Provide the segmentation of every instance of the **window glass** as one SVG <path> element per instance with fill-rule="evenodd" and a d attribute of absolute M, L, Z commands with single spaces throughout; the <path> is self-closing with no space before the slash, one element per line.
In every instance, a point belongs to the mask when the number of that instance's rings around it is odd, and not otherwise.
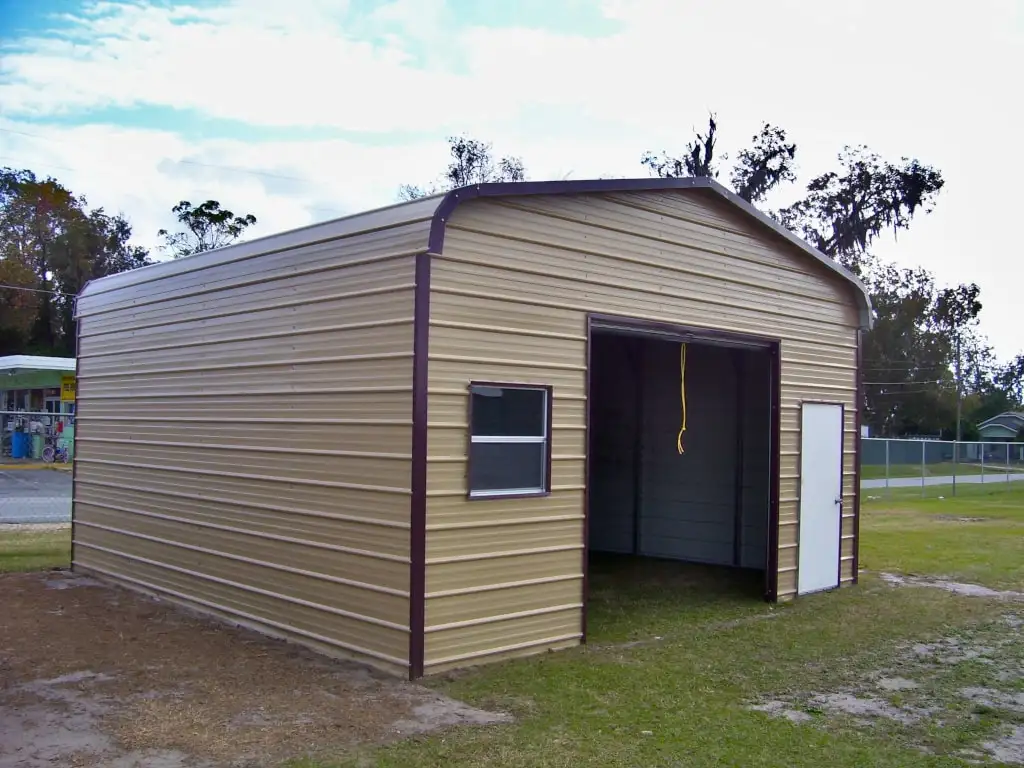
<path fill-rule="evenodd" d="M 550 404 L 549 390 L 535 387 L 503 387 L 499 385 L 472 385 L 471 390 L 471 437 L 468 480 L 470 496 L 497 496 L 515 494 L 543 494 L 547 491 L 550 454 L 548 426 Z"/>
<path fill-rule="evenodd" d="M 488 386 L 473 386 L 472 391 L 472 436 L 544 436 L 546 425 L 545 390 L 535 389 L 504 388 Z"/>
<path fill-rule="evenodd" d="M 539 492 L 545 489 L 546 447 L 545 443 L 477 443 L 472 446 L 473 453 L 470 465 L 470 487 L 473 492 L 493 492 L 497 491 L 514 492 Z"/>

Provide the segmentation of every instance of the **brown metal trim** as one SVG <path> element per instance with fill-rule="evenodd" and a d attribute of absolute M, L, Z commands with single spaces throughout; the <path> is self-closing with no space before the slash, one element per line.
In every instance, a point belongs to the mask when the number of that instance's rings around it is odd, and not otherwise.
<path fill-rule="evenodd" d="M 414 342 L 412 388 L 412 423 L 411 499 L 410 510 L 409 677 L 414 680 L 422 676 L 424 671 L 426 550 L 426 512 L 428 429 L 428 370 L 431 258 L 429 253 L 417 254 L 415 263 Z"/>
<path fill-rule="evenodd" d="M 523 382 L 507 382 L 470 380 L 467 390 L 469 394 L 468 413 L 468 427 L 466 431 L 467 479 L 466 488 L 466 501 L 479 502 L 511 499 L 542 498 L 550 496 L 552 491 L 552 482 L 553 438 L 552 434 L 553 424 L 553 386 L 545 384 L 534 384 Z M 545 392 L 546 399 L 545 428 L 546 432 L 545 451 L 545 470 L 544 487 L 543 491 L 511 494 L 471 495 L 468 479 L 470 475 L 469 467 L 472 461 L 472 402 L 472 388 L 477 386 L 507 389 L 520 389 L 541 390 Z"/>
<path fill-rule="evenodd" d="M 588 638 L 588 619 L 590 588 L 589 573 L 589 539 L 591 472 L 591 418 L 592 414 L 591 393 L 592 347 L 593 338 L 592 319 L 588 316 L 586 322 L 586 329 L 585 414 L 585 452 L 583 510 L 583 545 L 581 554 L 582 582 L 581 643 L 586 645 Z"/>
<path fill-rule="evenodd" d="M 771 465 L 769 515 L 768 550 L 766 573 L 765 598 L 770 602 L 778 602 L 779 562 L 780 496 L 781 468 L 781 343 L 777 341 L 770 351 L 771 369 L 771 421 Z"/>
<path fill-rule="evenodd" d="M 863 331 L 856 331 L 857 338 L 856 359 L 856 394 L 857 400 L 855 406 L 855 455 L 854 478 L 854 515 L 853 568 L 852 576 L 854 585 L 859 582 L 859 556 L 862 470 L 861 463 L 863 411 L 865 406 L 863 383 Z"/>
<path fill-rule="evenodd" d="M 767 350 L 779 342 L 775 338 L 660 322 L 596 313 L 589 315 L 593 330 L 617 334 L 659 338 L 668 341 L 683 343 L 693 343 L 753 350 Z"/>
<path fill-rule="evenodd" d="M 463 187 L 448 192 L 440 201 L 433 216 L 428 241 L 428 250 L 436 255 L 443 252 L 446 225 L 457 207 L 464 202 L 477 198 L 516 197 L 540 195 L 601 194 L 629 192 L 691 190 L 706 190 L 757 221 L 766 228 L 847 281 L 855 291 L 862 326 L 870 329 L 872 322 L 872 306 L 867 288 L 855 275 L 767 215 L 722 185 L 708 177 L 662 178 L 647 177 L 636 179 L 605 179 L 587 180 L 487 183 Z"/>

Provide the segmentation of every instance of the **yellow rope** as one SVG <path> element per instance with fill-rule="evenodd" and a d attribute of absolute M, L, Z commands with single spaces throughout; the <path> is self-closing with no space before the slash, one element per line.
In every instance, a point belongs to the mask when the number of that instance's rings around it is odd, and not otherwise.
<path fill-rule="evenodd" d="M 680 455 L 684 453 L 683 440 L 683 436 L 686 429 L 687 414 L 685 380 L 687 346 L 685 343 L 681 345 L 680 355 L 681 397 L 681 409 L 682 413 L 681 426 L 677 438 L 677 450 Z"/>

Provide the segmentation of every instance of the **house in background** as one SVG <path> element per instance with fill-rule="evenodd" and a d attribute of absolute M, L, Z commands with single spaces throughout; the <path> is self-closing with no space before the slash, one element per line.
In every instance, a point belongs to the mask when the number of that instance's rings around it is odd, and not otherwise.
<path fill-rule="evenodd" d="M 20 355 L 0 357 L 0 411 L 11 412 L 54 413 L 74 413 L 74 404 L 76 359 L 72 358 Z"/>
<path fill-rule="evenodd" d="M 1012 412 L 1008 411 L 982 422 L 978 426 L 981 440 L 985 442 L 1015 442 L 1024 425 L 1024 412 Z"/>

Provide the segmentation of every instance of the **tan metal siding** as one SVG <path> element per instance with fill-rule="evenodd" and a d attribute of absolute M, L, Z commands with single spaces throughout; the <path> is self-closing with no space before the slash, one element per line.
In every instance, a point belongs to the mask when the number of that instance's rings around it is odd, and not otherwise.
<path fill-rule="evenodd" d="M 198 256 L 199 267 L 97 287 L 80 301 L 77 475 L 75 491 L 75 565 L 223 617 L 326 650 L 404 673 L 408 666 L 414 263 L 427 238 L 427 223 L 418 222 L 263 254 L 248 251 L 233 261 Z"/>
<path fill-rule="evenodd" d="M 782 346 L 782 453 L 778 589 L 783 600 L 795 593 L 799 454 L 794 435 L 802 400 L 829 400 L 847 405 L 843 580 L 852 578 L 853 463 L 857 310 L 852 287 L 775 235 L 706 194 L 696 191 L 539 197 L 469 203 L 459 208 L 448 223 L 444 252 L 432 266 L 430 363 L 426 670 L 435 671 L 475 660 L 488 660 L 571 644 L 580 638 L 580 609 L 551 603 L 543 614 L 526 616 L 510 583 L 526 580 L 559 586 L 558 599 L 580 605 L 585 436 L 586 316 L 592 312 L 779 338 Z M 468 381 L 488 379 L 554 385 L 553 493 L 547 498 L 474 502 L 466 500 L 465 472 Z M 464 522 L 484 523 L 469 539 L 430 530 Z M 483 601 L 475 590 L 460 601 L 445 593 L 467 585 L 491 596 Z M 470 621 L 471 632 L 450 625 Z"/>

